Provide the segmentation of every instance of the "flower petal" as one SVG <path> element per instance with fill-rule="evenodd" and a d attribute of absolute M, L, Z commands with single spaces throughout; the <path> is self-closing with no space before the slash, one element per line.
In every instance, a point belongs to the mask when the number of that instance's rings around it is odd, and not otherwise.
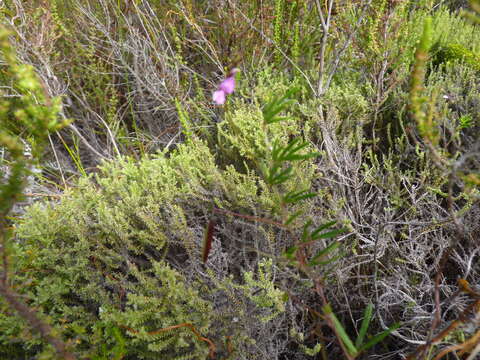
<path fill-rule="evenodd" d="M 218 105 L 220 105 L 224 104 L 226 99 L 226 95 L 224 91 L 222 90 L 218 90 L 213 93 L 213 97 L 212 97 L 214 102 Z"/>
<path fill-rule="evenodd" d="M 235 80 L 234 76 L 230 76 L 228 77 L 220 83 L 219 88 L 219 89 L 223 91 L 227 94 L 229 94 L 233 93 L 235 86 Z"/>

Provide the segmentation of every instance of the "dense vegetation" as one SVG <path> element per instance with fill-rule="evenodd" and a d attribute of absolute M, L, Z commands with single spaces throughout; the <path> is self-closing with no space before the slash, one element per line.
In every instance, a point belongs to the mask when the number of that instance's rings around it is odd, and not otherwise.
<path fill-rule="evenodd" d="M 228 0 L 4 0 L 0 6 L 0 359 L 349 359 L 473 359 L 480 355 L 480 263 L 479 258 L 480 200 L 480 2 L 425 0 Z"/>

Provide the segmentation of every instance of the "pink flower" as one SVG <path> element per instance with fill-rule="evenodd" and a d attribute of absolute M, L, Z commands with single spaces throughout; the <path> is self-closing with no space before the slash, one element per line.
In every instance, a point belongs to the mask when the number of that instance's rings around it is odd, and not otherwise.
<path fill-rule="evenodd" d="M 213 101 L 218 105 L 223 105 L 226 99 L 226 93 L 222 90 L 218 90 L 213 93 Z"/>
<path fill-rule="evenodd" d="M 233 93 L 233 92 L 235 88 L 235 75 L 239 70 L 238 68 L 234 68 L 224 80 L 219 84 L 218 88 L 213 94 L 212 98 L 214 102 L 218 105 L 222 105 L 225 103 L 226 99 L 226 95 L 229 94 Z"/>

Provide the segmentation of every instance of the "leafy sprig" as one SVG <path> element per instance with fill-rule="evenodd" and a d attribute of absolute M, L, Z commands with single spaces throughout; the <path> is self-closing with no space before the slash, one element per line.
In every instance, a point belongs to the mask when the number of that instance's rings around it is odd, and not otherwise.
<path fill-rule="evenodd" d="M 303 225 L 302 232 L 297 241 L 284 252 L 284 257 L 310 277 L 315 282 L 315 289 L 323 300 L 322 312 L 325 320 L 337 337 L 347 359 L 354 359 L 362 353 L 380 342 L 387 336 L 398 328 L 400 324 L 395 324 L 386 330 L 374 336 L 365 342 L 367 331 L 371 321 L 373 312 L 373 306 L 370 302 L 365 309 L 360 331 L 355 343 L 351 340 L 344 327 L 335 315 L 324 294 L 322 275 L 318 275 L 320 271 L 311 271 L 324 268 L 334 263 L 346 254 L 341 249 L 342 245 L 339 241 L 334 239 L 346 231 L 344 228 L 336 228 L 337 221 L 330 221 L 314 227 L 311 219 L 307 219 Z M 273 191 L 279 193 L 280 205 L 284 210 L 288 206 L 297 204 L 313 198 L 318 195 L 309 189 L 293 190 L 283 193 L 283 184 L 296 179 L 293 163 L 313 159 L 319 156 L 318 152 L 308 151 L 309 143 L 299 138 L 295 138 L 285 145 L 278 141 L 274 141 L 271 150 L 271 159 L 269 165 L 264 167 L 264 179 Z M 284 96 L 276 98 L 266 105 L 263 110 L 264 126 L 289 120 L 289 116 L 279 116 L 297 101 L 290 99 L 298 90 L 292 87 Z M 318 250 L 312 256 L 307 256 L 306 248 L 315 244 L 320 240 L 332 240 L 329 244 Z M 297 211 L 286 216 L 285 226 L 290 226 L 296 218 L 302 215 L 302 211 Z M 323 277 L 327 274 L 329 270 L 323 269 Z"/>

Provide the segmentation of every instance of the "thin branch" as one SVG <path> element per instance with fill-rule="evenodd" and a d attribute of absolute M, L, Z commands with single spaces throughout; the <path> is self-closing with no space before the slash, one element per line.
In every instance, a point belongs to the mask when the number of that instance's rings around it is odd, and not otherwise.
<path fill-rule="evenodd" d="M 320 52 L 320 64 L 319 77 L 317 85 L 317 95 L 320 96 L 324 94 L 326 90 L 323 85 L 325 72 L 325 55 L 328 42 L 330 27 L 330 22 L 332 14 L 333 0 L 329 0 L 327 11 L 324 16 L 321 5 L 319 0 L 316 0 L 316 4 L 318 13 L 320 17 L 322 28 L 322 36 Z"/>
<path fill-rule="evenodd" d="M 372 0 L 369 0 L 363 7 L 361 11 L 360 15 L 356 23 L 355 22 L 355 27 L 353 31 L 349 35 L 349 36 L 342 47 L 335 55 L 335 59 L 333 65 L 326 83 L 323 89 L 325 93 L 330 85 L 336 72 L 340 62 L 340 60 L 350 44 L 358 30 L 361 23 L 365 15 L 366 11 L 370 6 Z"/>

